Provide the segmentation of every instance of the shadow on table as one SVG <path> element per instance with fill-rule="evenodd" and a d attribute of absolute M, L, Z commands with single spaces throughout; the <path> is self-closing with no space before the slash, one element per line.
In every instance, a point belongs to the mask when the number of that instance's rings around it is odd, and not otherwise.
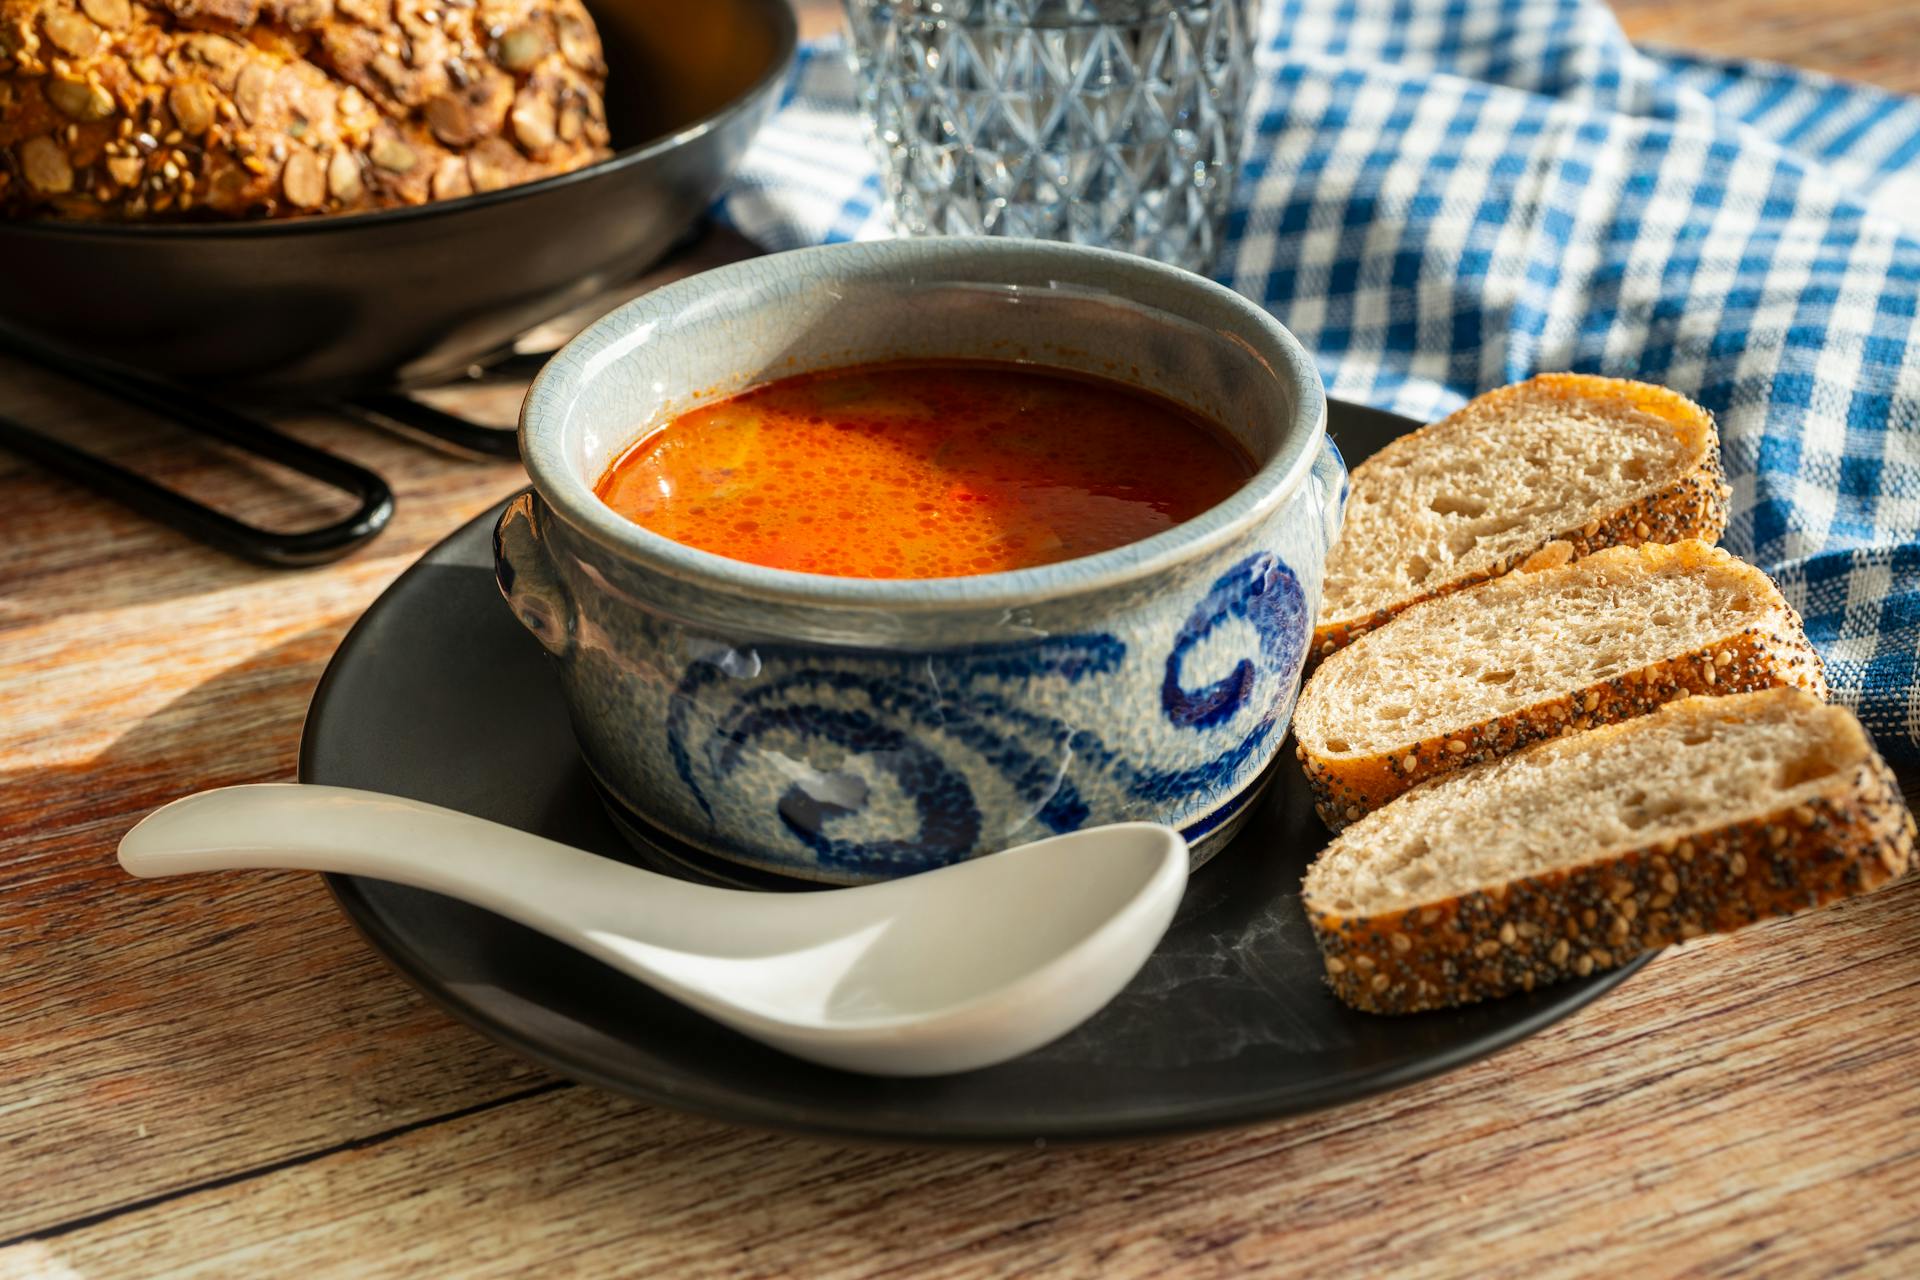
<path fill-rule="evenodd" d="M 291 780 L 298 744 L 297 728 L 312 687 L 345 626 L 318 627 L 282 644 L 258 651 L 133 722 L 100 753 L 83 762 L 20 769 L 0 775 L 0 831 L 25 849 L 10 864 L 14 872 L 36 866 L 43 874 L 57 864 L 67 874 L 110 868 L 118 877 L 111 850 L 121 834 L 150 809 L 191 791 L 249 781 Z"/>
<path fill-rule="evenodd" d="M 121 872 L 113 853 L 120 836 L 150 809 L 199 788 L 247 782 L 292 780 L 302 710 L 343 627 L 328 625 L 253 654 L 130 725 L 107 749 L 85 762 L 0 772 L 0 1151 L 0 1239 L 382 1131 L 521 1091 L 546 1079 L 537 1069 L 450 1024 L 367 951 L 317 877 L 298 873 L 250 873 L 139 882 Z"/>

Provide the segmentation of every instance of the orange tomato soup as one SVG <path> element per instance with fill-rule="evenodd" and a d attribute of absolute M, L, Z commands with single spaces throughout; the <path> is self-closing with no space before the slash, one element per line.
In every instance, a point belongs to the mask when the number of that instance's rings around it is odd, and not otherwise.
<path fill-rule="evenodd" d="M 1021 569 L 1093 554 L 1155 535 L 1220 503 L 1252 476 L 1253 462 L 1219 429 L 1166 400 L 1116 383 L 1015 364 L 950 362 L 865 365 L 782 379 L 680 416 L 640 440 L 600 479 L 595 492 L 622 516 L 675 541 L 739 560 L 787 570 L 861 578 L 939 578 Z"/>

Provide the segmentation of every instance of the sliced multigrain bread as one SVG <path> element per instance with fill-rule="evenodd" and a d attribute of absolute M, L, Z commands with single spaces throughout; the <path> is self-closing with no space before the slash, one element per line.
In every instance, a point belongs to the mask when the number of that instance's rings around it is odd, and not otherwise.
<path fill-rule="evenodd" d="M 1862 893 L 1906 872 L 1916 833 L 1895 781 L 1854 716 L 1796 688 L 1723 697 L 1683 699 L 1645 717 L 1540 744 L 1517 754 L 1435 780 L 1351 825 L 1323 851 L 1306 876 L 1303 897 L 1335 995 L 1363 1011 L 1403 1013 L 1483 1000 L 1621 964 L 1648 949 Z"/>
<path fill-rule="evenodd" d="M 1717 433 L 1709 413 L 1677 393 L 1647 384 L 1583 375 L 1551 374 L 1489 392 L 1443 420 L 1398 439 L 1353 469 L 1343 532 L 1331 553 L 1312 653 L 1316 661 L 1417 602 L 1501 575 L 1533 558 L 1566 560 L 1610 546 L 1697 538 L 1715 542 L 1726 527 L 1728 493 L 1720 463 Z"/>
<path fill-rule="evenodd" d="M 1717 548 L 1690 539 L 1681 543 L 1609 548 L 1563 566 L 1513 574 L 1414 606 L 1328 658 L 1307 681 L 1293 718 L 1298 754 L 1323 819 L 1335 831 L 1427 779 L 1512 752 L 1535 741 L 1642 715 L 1687 694 L 1728 694 L 1795 684 L 1825 697 L 1823 671 L 1796 614 L 1764 573 Z"/>

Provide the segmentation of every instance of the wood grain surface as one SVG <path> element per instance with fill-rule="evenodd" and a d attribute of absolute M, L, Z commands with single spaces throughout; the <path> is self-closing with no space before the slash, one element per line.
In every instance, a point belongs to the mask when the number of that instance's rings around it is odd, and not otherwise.
<path fill-rule="evenodd" d="M 1911 0 L 1816 0 L 1806 3 L 1766 0 L 1610 0 L 1625 30 L 1635 41 L 1721 56 L 1765 59 L 1877 85 L 1905 93 L 1920 93 L 1920 13 Z"/>
<path fill-rule="evenodd" d="M 300 719 L 322 666 L 355 616 L 428 545 L 524 482 L 517 465 L 463 460 L 317 416 L 287 429 L 388 476 L 399 500 L 394 525 L 365 551 L 324 570 L 272 573 L 224 559 L 0 452 L 0 1277 L 367 1275 L 939 1276 L 1544 1275 L 1916 1275 L 1920 1264 L 1920 885 L 1910 880 L 1859 903 L 1670 951 L 1600 1005 L 1490 1061 L 1381 1098 L 1295 1121 L 1177 1140 L 1096 1148 L 934 1152 L 841 1146 L 736 1129 L 631 1103 L 557 1080 L 450 1022 L 371 956 L 313 876 L 268 873 L 144 884 L 118 872 L 112 846 L 143 812 L 190 789 L 292 776 Z M 1908 5 L 1717 0 L 1681 5 L 1625 2 L 1621 16 L 1633 33 L 1715 52 L 1774 57 L 1920 89 L 1920 30 Z M 0 412 L 60 422 L 101 451 L 254 518 L 290 527 L 338 513 L 329 495 L 146 423 L 57 380 L 0 363 Z M 465 412 L 510 421 L 520 388 L 479 386 L 439 394 Z M 671 267 L 677 273 L 742 252 L 716 234 Z"/>

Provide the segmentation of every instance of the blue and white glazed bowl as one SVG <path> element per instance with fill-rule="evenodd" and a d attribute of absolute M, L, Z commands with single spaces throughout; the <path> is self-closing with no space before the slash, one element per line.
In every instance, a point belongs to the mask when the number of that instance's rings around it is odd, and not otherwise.
<path fill-rule="evenodd" d="M 613 802 L 641 820 L 723 859 L 806 880 L 848 884 L 903 875 L 1087 825 L 1150 819 L 1183 829 L 1200 861 L 1226 842 L 1259 791 L 1285 734 L 1346 488 L 1345 467 L 1326 436 L 1325 396 L 1307 353 L 1265 312 L 1218 284 L 1138 257 L 1076 246 L 995 238 L 894 241 L 809 249 L 740 262 L 659 289 L 610 313 L 562 349 L 529 390 L 520 437 L 534 489 L 511 503 L 496 530 L 499 584 L 516 614 L 555 657 L 582 754 Z M 1094 556 L 1020 571 L 938 580 L 853 580 L 758 567 L 681 545 L 624 520 L 597 499 L 592 485 L 639 436 L 676 414 L 768 379 L 835 366 L 908 357 L 1016 360 L 1116 378 L 1172 398 L 1227 428 L 1261 465 L 1253 479 L 1217 508 L 1155 537 Z"/>

